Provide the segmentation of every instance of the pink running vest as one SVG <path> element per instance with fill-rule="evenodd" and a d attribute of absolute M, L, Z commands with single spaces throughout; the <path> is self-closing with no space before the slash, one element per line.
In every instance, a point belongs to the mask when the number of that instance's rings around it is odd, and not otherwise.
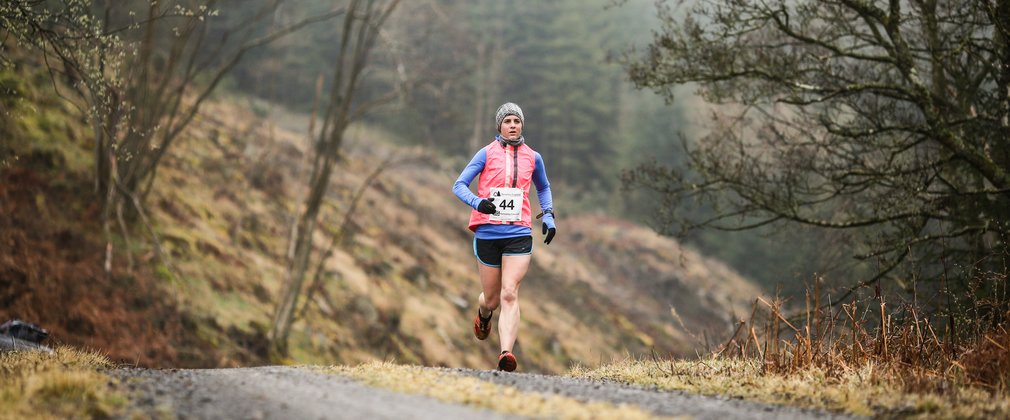
<path fill-rule="evenodd" d="M 509 223 L 531 227 L 531 208 L 529 200 L 529 191 L 535 166 L 535 151 L 524 143 L 518 146 L 503 146 L 498 140 L 494 140 L 484 148 L 486 152 L 486 160 L 485 167 L 479 176 L 477 196 L 483 198 L 489 197 L 491 187 L 512 187 L 521 189 L 523 193 L 523 199 L 521 217 L 520 221 L 512 222 L 491 221 L 489 215 L 472 210 L 468 228 L 474 232 L 480 224 L 504 224 Z"/>

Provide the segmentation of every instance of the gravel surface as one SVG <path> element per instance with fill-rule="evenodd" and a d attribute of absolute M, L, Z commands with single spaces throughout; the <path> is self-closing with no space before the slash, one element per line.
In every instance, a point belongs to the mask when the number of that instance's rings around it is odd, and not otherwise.
<path fill-rule="evenodd" d="M 513 418 L 495 412 L 450 404 L 426 397 L 399 394 L 389 391 L 364 386 L 349 379 L 293 367 L 271 366 L 251 368 L 192 370 L 172 369 L 168 370 L 120 369 L 108 372 L 121 380 L 120 386 L 131 392 L 131 410 L 127 417 L 197 419 L 455 419 L 502 419 Z"/>
<path fill-rule="evenodd" d="M 458 368 L 448 370 L 499 384 L 511 386 L 523 391 L 566 396 L 581 401 L 606 401 L 616 405 L 623 404 L 634 405 L 660 416 L 688 416 L 698 419 L 724 420 L 729 419 L 855 419 L 860 417 L 855 417 L 822 411 L 775 405 L 764 404 L 725 397 L 710 397 L 676 391 L 662 391 L 618 383 L 524 373 L 509 373 Z"/>
<path fill-rule="evenodd" d="M 271 366 L 251 368 L 192 370 L 115 369 L 108 373 L 120 379 L 118 386 L 130 393 L 131 407 L 128 417 L 217 419 L 223 418 L 262 419 L 298 418 L 305 419 L 355 418 L 400 419 L 495 419 L 514 418 L 487 410 L 452 404 L 421 396 L 400 394 L 363 385 L 343 377 L 319 373 L 296 367 Z M 681 392 L 667 392 L 615 383 L 545 375 L 462 369 L 442 369 L 447 371 L 517 388 L 522 391 L 565 396 L 581 401 L 603 401 L 636 406 L 660 416 L 688 416 L 698 419 L 842 419 L 855 418 L 826 412 L 755 403 L 734 399 L 693 395 Z"/>

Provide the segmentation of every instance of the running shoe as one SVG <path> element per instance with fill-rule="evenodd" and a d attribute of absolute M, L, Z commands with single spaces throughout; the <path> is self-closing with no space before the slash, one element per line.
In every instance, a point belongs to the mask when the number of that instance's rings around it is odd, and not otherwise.
<path fill-rule="evenodd" d="M 490 332 L 491 328 L 491 321 L 493 313 L 486 318 L 481 317 L 478 309 L 478 313 L 474 320 L 474 334 L 478 340 L 485 340 L 488 336 Z"/>
<path fill-rule="evenodd" d="M 498 366 L 498 370 L 510 372 L 514 371 L 517 367 L 517 361 L 514 355 L 509 351 L 504 351 L 499 355 Z"/>

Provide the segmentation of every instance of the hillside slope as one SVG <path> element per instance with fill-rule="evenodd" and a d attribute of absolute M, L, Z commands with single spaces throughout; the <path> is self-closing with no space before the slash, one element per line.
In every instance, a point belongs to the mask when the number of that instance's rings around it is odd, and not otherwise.
<path fill-rule="evenodd" d="M 470 210 L 449 191 L 461 163 L 433 158 L 418 150 L 390 146 L 381 131 L 358 126 L 348 133 L 347 158 L 334 178 L 316 246 L 325 249 L 346 213 L 349 199 L 379 163 L 393 156 L 393 162 L 368 189 L 350 219 L 347 235 L 325 264 L 324 287 L 311 299 L 292 337 L 296 360 L 352 363 L 384 356 L 427 365 L 490 367 L 497 352 L 496 331 L 487 343 L 474 342 L 470 323 L 479 291 L 467 218 Z M 592 363 L 631 353 L 692 353 L 703 332 L 717 336 L 726 332 L 731 312 L 740 313 L 759 290 L 723 265 L 705 258 L 644 227 L 599 215 L 568 216 L 560 213 L 558 238 L 549 247 L 537 240 L 532 267 L 522 286 L 523 324 L 518 350 L 526 370 L 557 371 L 565 369 L 573 362 Z M 158 180 L 156 208 L 183 277 L 189 279 L 181 288 L 196 312 L 209 314 L 223 329 L 238 329 L 254 336 L 264 331 L 280 289 L 289 223 L 298 197 L 304 197 L 306 136 L 296 131 L 303 118 L 278 112 L 259 118 L 233 106 L 217 103 L 193 131 L 192 140 L 180 145 Z"/>
<path fill-rule="evenodd" d="M 69 109 L 54 103 L 10 114 L 10 135 L 49 139 L 49 145 L 32 140 L 9 143 L 13 154 L 32 158 L 4 161 L 0 194 L 2 238 L 0 249 L 0 316 L 28 318 L 50 329 L 56 341 L 99 348 L 117 360 L 155 366 L 235 366 L 267 363 L 265 337 L 284 274 L 290 226 L 304 192 L 307 176 L 305 118 L 273 110 L 269 106 L 232 99 L 208 105 L 185 137 L 176 142 L 160 170 L 146 204 L 168 258 L 159 257 L 146 230 L 139 225 L 129 233 L 132 259 L 125 256 L 126 236 L 116 233 L 117 252 L 111 277 L 100 270 L 104 247 L 93 197 L 88 190 L 90 140 Z M 422 150 L 393 147 L 381 130 L 360 126 L 349 131 L 345 158 L 334 177 L 315 240 L 319 250 L 326 249 L 339 228 L 352 196 L 378 164 L 393 155 L 393 164 L 376 178 L 353 213 L 345 235 L 323 267 L 322 286 L 302 308 L 291 337 L 292 360 L 301 363 L 352 363 L 379 358 L 431 365 L 489 368 L 497 352 L 497 331 L 487 342 L 476 342 L 470 330 L 479 287 L 467 224 L 468 210 L 449 190 L 463 163 L 424 155 Z M 731 312 L 741 313 L 759 290 L 731 270 L 641 226 L 600 215 L 572 216 L 557 202 L 559 235 L 550 246 L 543 245 L 538 232 L 532 267 L 521 288 L 523 319 L 517 351 L 524 371 L 559 372 L 576 363 L 591 365 L 629 354 L 690 354 L 700 345 L 702 332 L 712 337 L 726 334 Z M 32 132 L 39 127 L 63 134 L 58 138 Z M 43 92 L 32 100 L 45 103 Z"/>

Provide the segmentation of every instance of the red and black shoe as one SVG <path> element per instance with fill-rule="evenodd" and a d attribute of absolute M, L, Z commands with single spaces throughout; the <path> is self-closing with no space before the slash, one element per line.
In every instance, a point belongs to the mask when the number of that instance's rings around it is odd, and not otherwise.
<path fill-rule="evenodd" d="M 493 312 L 486 318 L 481 317 L 478 309 L 478 313 L 474 320 L 474 331 L 475 337 L 479 340 L 485 340 L 488 336 L 490 332 L 491 328 L 491 321 L 493 314 Z"/>
<path fill-rule="evenodd" d="M 514 355 L 509 351 L 502 351 L 499 357 L 498 362 L 498 370 L 510 372 L 514 371 L 517 367 L 517 361 Z"/>

